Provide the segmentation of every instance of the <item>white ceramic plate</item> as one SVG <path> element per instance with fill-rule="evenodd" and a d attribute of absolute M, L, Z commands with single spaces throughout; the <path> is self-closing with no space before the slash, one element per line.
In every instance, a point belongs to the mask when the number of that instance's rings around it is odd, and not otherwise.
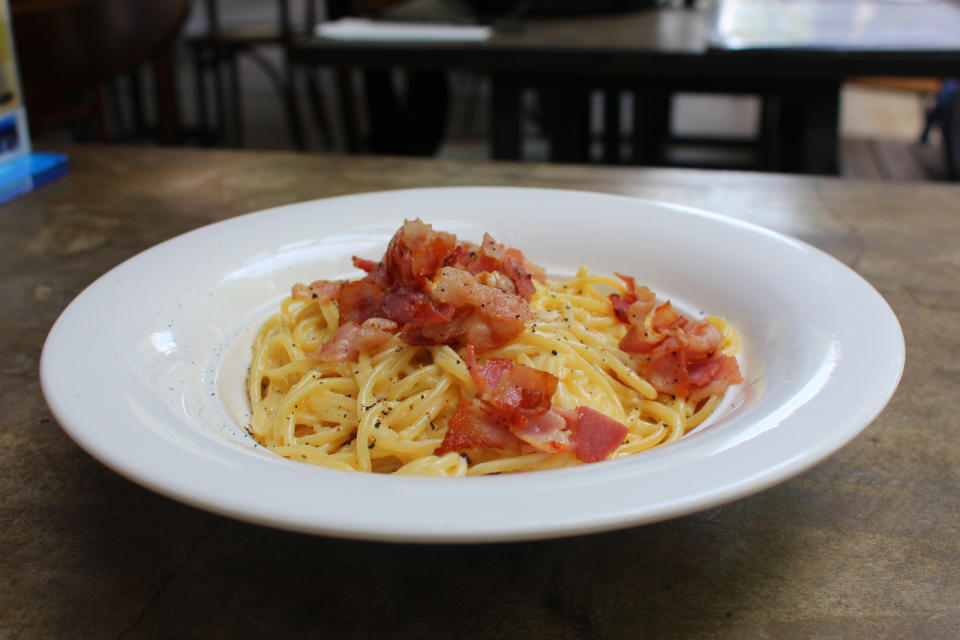
<path fill-rule="evenodd" d="M 616 196 L 539 189 L 445 188 L 374 193 L 302 203 L 235 218 L 190 232 L 141 253 L 101 277 L 68 306 L 50 332 L 41 358 L 41 383 L 50 408 L 67 433 L 98 460 L 136 482 L 175 499 L 228 516 L 297 531 L 369 539 L 435 542 L 500 541 L 578 534 L 652 522 L 711 507 L 761 490 L 807 469 L 851 440 L 882 410 L 896 388 L 904 364 L 904 342 L 897 320 L 883 298 L 853 271 L 813 247 L 756 226 L 679 206 Z M 745 383 L 732 391 L 711 421 L 679 441 L 633 457 L 562 470 L 480 478 L 420 478 L 381 476 L 325 469 L 288 461 L 256 447 L 244 430 L 247 409 L 242 390 L 253 332 L 296 282 L 360 274 L 351 265 L 351 255 L 378 258 L 403 219 L 416 217 L 475 242 L 487 231 L 557 275 L 572 274 L 581 263 L 597 271 L 630 273 L 686 310 L 727 316 L 742 336 Z"/>

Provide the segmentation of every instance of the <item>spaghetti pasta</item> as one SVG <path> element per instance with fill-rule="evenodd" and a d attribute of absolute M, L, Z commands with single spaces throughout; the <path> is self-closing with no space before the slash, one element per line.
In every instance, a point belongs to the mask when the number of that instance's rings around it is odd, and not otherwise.
<path fill-rule="evenodd" d="M 363 292 L 368 318 L 356 313 L 356 283 L 320 282 L 298 286 L 256 335 L 248 378 L 252 434 L 263 446 L 286 458 L 339 469 L 417 475 L 458 476 L 542 470 L 631 455 L 674 440 L 702 423 L 715 409 L 726 387 L 742 381 L 734 357 L 739 342 L 730 325 L 718 316 L 695 322 L 673 312 L 668 302 L 657 304 L 648 289 L 634 285 L 632 278 L 601 275 L 582 267 L 574 278 L 563 282 L 546 279 L 516 251 L 510 265 L 484 259 L 492 253 L 507 255 L 488 235 L 481 246 L 446 241 L 442 259 L 425 270 L 414 296 L 404 284 L 407 318 L 389 298 L 399 285 L 385 276 L 398 256 L 407 267 L 425 262 L 416 248 L 397 252 L 397 244 L 418 245 L 415 236 L 432 238 L 437 232 L 417 221 L 407 222 L 394 238 L 383 262 L 354 261 L 369 274 L 362 282 L 377 283 L 382 297 Z M 522 320 L 507 340 L 497 333 L 506 321 L 489 313 L 488 305 Z M 663 367 L 677 365 L 677 349 L 685 367 L 683 380 L 663 379 Z M 465 282 L 476 305 L 458 304 L 451 291 Z M 637 345 L 638 326 L 659 339 Z M 462 263 L 480 257 L 473 272 L 448 266 Z"/>

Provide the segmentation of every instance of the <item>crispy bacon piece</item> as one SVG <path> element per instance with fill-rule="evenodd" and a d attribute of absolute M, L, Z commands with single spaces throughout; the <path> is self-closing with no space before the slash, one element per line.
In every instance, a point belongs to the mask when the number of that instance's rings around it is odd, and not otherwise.
<path fill-rule="evenodd" d="M 653 310 L 652 321 L 652 328 L 656 331 L 661 333 L 674 326 L 681 319 L 681 315 L 673 309 L 671 303 L 668 301 Z"/>
<path fill-rule="evenodd" d="M 720 360 L 721 364 L 709 378 L 701 377 L 699 372 L 690 371 L 691 390 L 690 401 L 695 403 L 710 396 L 724 393 L 729 386 L 742 383 L 743 379 L 736 359 L 720 355 L 708 361 Z"/>
<path fill-rule="evenodd" d="M 337 297 L 341 323 L 350 322 L 361 323 L 377 314 L 384 296 L 383 290 L 373 283 L 362 280 L 361 281 L 345 283 L 340 288 Z"/>
<path fill-rule="evenodd" d="M 480 247 L 466 242 L 458 243 L 455 235 L 438 231 L 418 220 L 407 220 L 393 236 L 380 263 L 354 256 L 353 265 L 368 273 L 361 281 L 347 283 L 319 281 L 307 287 L 299 283 L 292 290 L 296 299 L 337 299 L 342 323 L 361 323 L 370 318 L 385 318 L 398 324 L 402 340 L 412 345 L 463 344 L 473 342 L 479 351 L 485 351 L 504 344 L 521 333 L 526 322 L 534 317 L 526 301 L 534 291 L 532 278 L 545 278 L 543 271 L 526 260 L 520 251 L 503 247 L 487 233 Z"/>
<path fill-rule="evenodd" d="M 359 325 L 355 322 L 349 321 L 343 324 L 337 329 L 332 338 L 319 349 L 309 354 L 309 358 L 322 362 L 356 362 L 360 351 L 370 351 L 380 347 L 392 338 L 397 328 L 396 323 L 382 318 L 369 318 Z"/>
<path fill-rule="evenodd" d="M 683 397 L 689 395 L 689 377 L 684 349 L 677 339 L 673 337 L 668 337 L 649 352 L 645 358 L 640 358 L 638 364 L 638 372 L 646 378 L 659 392 Z"/>
<path fill-rule="evenodd" d="M 384 294 L 376 315 L 392 320 L 400 326 L 402 337 L 408 344 L 420 345 L 443 344 L 449 340 L 437 340 L 423 335 L 425 329 L 433 327 L 443 327 L 453 321 L 456 310 L 453 305 L 438 302 L 427 293 L 399 285 L 390 288 Z"/>
<path fill-rule="evenodd" d="M 550 404 L 558 383 L 556 376 L 505 359 L 489 358 L 484 363 L 478 363 L 474 346 L 468 343 L 464 353 L 464 360 L 478 390 L 478 397 L 471 400 L 461 399 L 457 411 L 450 419 L 444 441 L 434 453 L 439 454 L 479 446 L 507 448 L 521 441 L 543 452 L 556 453 L 574 446 L 576 458 L 583 462 L 594 462 L 605 459 L 623 440 L 627 432 L 627 427 L 588 407 L 580 407 L 575 411 L 561 409 Z"/>
<path fill-rule="evenodd" d="M 358 257 L 359 256 L 352 256 L 352 261 L 355 267 L 364 271 L 369 274 L 379 267 L 382 264 L 371 260 Z"/>
<path fill-rule="evenodd" d="M 322 302 L 336 298 L 341 287 L 344 283 L 340 281 L 333 281 L 319 280 L 312 283 L 308 286 L 301 283 L 298 283 L 293 286 L 291 295 L 294 299 L 301 300 L 315 300 Z"/>
<path fill-rule="evenodd" d="M 656 295 L 648 287 L 636 285 L 634 278 L 620 273 L 615 274 L 625 282 L 625 289 L 622 295 L 614 293 L 608 296 L 612 304 L 615 316 L 622 322 L 630 323 L 644 317 L 654 305 Z"/>
<path fill-rule="evenodd" d="M 704 387 L 717 377 L 727 358 L 721 355 L 714 358 L 703 358 L 690 363 L 687 365 L 688 382 L 691 387 Z"/>
<path fill-rule="evenodd" d="M 500 375 L 495 386 L 482 396 L 488 402 L 498 415 L 502 416 L 513 425 L 520 417 L 529 418 L 542 414 L 550 409 L 552 397 L 558 385 L 558 378 L 549 373 L 523 365 L 515 365 Z"/>
<path fill-rule="evenodd" d="M 456 237 L 450 233 L 434 231 L 431 225 L 426 224 L 418 220 L 407 220 L 390 241 L 383 262 L 391 283 L 415 287 L 423 287 L 442 266 L 445 259 L 456 247 Z"/>
<path fill-rule="evenodd" d="M 507 359 L 489 358 L 482 364 L 477 364 L 474 345 L 470 342 L 465 349 L 464 359 L 471 376 L 477 387 L 480 398 L 485 401 L 494 414 L 511 424 L 522 424 L 522 419 L 539 415 L 551 409 L 551 401 L 559 382 L 558 378 L 547 372 L 523 365 L 518 365 Z"/>
<path fill-rule="evenodd" d="M 684 397 L 696 402 L 713 393 L 722 393 L 728 386 L 743 381 L 736 360 L 724 356 L 718 352 L 724 341 L 722 333 L 707 320 L 691 321 L 675 310 L 669 301 L 655 307 L 654 295 L 648 288 L 636 286 L 632 277 L 617 274 L 626 284 L 625 295 L 610 294 L 614 313 L 620 320 L 627 322 L 630 326 L 618 345 L 621 350 L 633 355 L 637 371 L 649 381 L 658 392 Z"/>
<path fill-rule="evenodd" d="M 451 267 L 444 267 L 432 290 L 437 300 L 469 311 L 461 316 L 457 336 L 462 343 L 473 343 L 478 351 L 482 352 L 504 344 L 522 332 L 526 322 L 532 319 L 533 315 L 525 300 L 518 296 L 507 293 L 499 289 L 481 284 L 467 271 Z"/>
<path fill-rule="evenodd" d="M 624 425 L 589 407 L 579 406 L 576 412 L 576 416 L 571 428 L 573 433 L 572 440 L 575 447 L 575 453 L 578 460 L 589 463 L 607 459 L 610 455 L 624 440 L 628 431 Z"/>
<path fill-rule="evenodd" d="M 619 343 L 619 348 L 628 353 L 639 354 L 648 353 L 666 337 L 661 334 L 654 332 L 642 323 L 632 323 L 626 333 Z"/>
<path fill-rule="evenodd" d="M 387 272 L 386 266 L 383 261 L 376 262 L 353 255 L 352 260 L 355 267 L 368 273 L 363 280 L 375 284 L 383 289 L 388 289 L 391 283 L 390 277 Z"/>
<path fill-rule="evenodd" d="M 511 431 L 515 436 L 539 450 L 550 453 L 555 453 L 565 450 L 570 446 L 571 441 L 565 418 L 555 410 L 551 409 L 525 419 L 522 425 L 516 426 L 511 424 Z"/>
<path fill-rule="evenodd" d="M 540 282 L 545 282 L 547 278 L 546 270 L 537 264 L 530 262 L 520 250 L 512 247 L 508 247 L 504 250 L 510 258 L 516 261 L 519 266 L 525 271 L 530 274 L 531 278 Z"/>
<path fill-rule="evenodd" d="M 622 322 L 629 323 L 629 310 L 632 304 L 630 300 L 625 296 L 615 293 L 609 294 L 609 298 L 613 307 L 614 315 Z"/>
<path fill-rule="evenodd" d="M 460 398 L 458 408 L 449 420 L 447 432 L 441 445 L 434 451 L 435 455 L 482 446 L 502 449 L 506 449 L 520 446 L 520 441 L 508 428 L 505 424 L 481 409 L 479 401 Z"/>
<path fill-rule="evenodd" d="M 500 271 L 505 273 L 513 283 L 515 292 L 528 301 L 535 290 L 532 281 L 532 277 L 522 265 L 522 253 L 518 254 L 521 259 L 517 259 L 516 254 L 511 255 L 502 244 L 496 242 L 490 234 L 486 232 L 481 247 L 481 255 L 492 264 L 483 271 Z"/>
<path fill-rule="evenodd" d="M 470 342 L 465 349 L 464 360 L 478 390 L 478 397 L 472 401 L 476 411 L 465 409 L 462 401 L 455 416 L 450 421 L 447 435 L 438 453 L 446 451 L 445 447 L 459 441 L 477 442 L 479 433 L 485 434 L 485 443 L 491 431 L 491 420 L 514 436 L 542 451 L 554 453 L 569 447 L 569 437 L 565 418 L 551 406 L 551 401 L 559 380 L 552 374 L 504 359 L 490 358 L 482 363 L 477 363 L 475 346 Z M 479 425 L 468 424 L 470 420 L 477 421 Z"/>
<path fill-rule="evenodd" d="M 412 322 L 417 315 L 418 304 L 427 303 L 432 299 L 427 294 L 415 289 L 398 285 L 390 288 L 383 292 L 381 302 L 376 314 L 396 322 L 402 327 Z"/>
<path fill-rule="evenodd" d="M 685 347 L 688 360 L 695 360 L 701 358 L 708 358 L 721 347 L 725 339 L 721 331 L 708 321 L 703 320 L 695 322 L 685 322 L 676 329 L 676 333 L 680 338 Z"/>
<path fill-rule="evenodd" d="M 478 393 L 482 395 L 490 392 L 497 384 L 506 372 L 513 368 L 514 364 L 511 360 L 499 358 L 489 358 L 482 364 L 478 364 L 476 357 L 476 350 L 473 343 L 468 343 L 464 352 L 464 361 L 471 376 L 478 389 Z"/>
<path fill-rule="evenodd" d="M 510 280 L 511 288 L 499 287 L 504 291 L 517 294 L 528 301 L 536 289 L 531 281 L 535 278 L 540 281 L 545 280 L 545 272 L 539 267 L 528 262 L 521 251 L 497 243 L 488 232 L 484 236 L 482 244 L 479 248 L 471 243 L 461 243 L 446 261 L 446 265 L 464 270 L 475 276 L 484 273 L 502 273 Z"/>
<path fill-rule="evenodd" d="M 695 403 L 710 395 L 722 393 L 732 384 L 738 384 L 743 381 L 736 359 L 725 356 L 715 350 L 720 346 L 712 332 L 708 338 L 696 337 L 691 344 L 682 342 L 687 334 L 681 330 L 669 337 L 645 354 L 634 356 L 637 370 L 660 392 L 687 398 Z M 717 330 L 720 342 L 722 344 L 722 334 Z"/>

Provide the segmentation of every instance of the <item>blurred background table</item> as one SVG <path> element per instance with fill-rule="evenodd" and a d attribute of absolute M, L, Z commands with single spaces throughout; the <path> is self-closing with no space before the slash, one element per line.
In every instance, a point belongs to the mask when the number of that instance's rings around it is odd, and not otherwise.
<path fill-rule="evenodd" d="M 137 147 L 69 146 L 70 174 L 0 209 L 0 400 L 4 409 L 0 434 L 0 638 L 107 637 L 568 638 L 947 638 L 960 630 L 960 518 L 960 424 L 952 404 L 957 395 L 960 299 L 960 187 L 948 184 L 898 184 L 752 173 L 453 161 Z M 903 325 L 908 351 L 904 380 L 885 412 L 865 432 L 837 454 L 795 479 L 735 503 L 658 524 L 583 537 L 509 544 L 446 546 L 377 544 L 299 535 L 234 521 L 166 500 L 109 471 L 80 450 L 56 425 L 40 393 L 36 368 L 45 334 L 68 302 L 103 272 L 151 245 L 202 225 L 254 210 L 319 197 L 394 188 L 461 184 L 518 185 L 592 190 L 678 202 L 761 224 L 812 243 L 854 268 L 887 298 Z"/>
<path fill-rule="evenodd" d="M 756 144 L 759 169 L 828 174 L 837 172 L 840 85 L 849 77 L 878 76 L 952 77 L 960 66 L 960 40 L 938 47 L 922 41 L 871 46 L 869 37 L 858 43 L 842 42 L 830 47 L 775 47 L 728 49 L 714 38 L 715 14 L 710 3 L 700 8 L 658 7 L 632 11 L 557 17 L 528 17 L 500 23 L 488 41 L 427 41 L 343 40 L 309 35 L 290 44 L 291 58 L 301 65 L 426 70 L 472 69 L 488 73 L 492 79 L 491 136 L 492 158 L 517 159 L 522 156 L 521 93 L 528 88 L 538 91 L 545 107 L 552 160 L 582 162 L 591 159 L 589 92 L 604 93 L 602 150 L 597 155 L 606 163 L 663 164 L 666 145 L 672 142 L 709 142 L 670 139 L 669 98 L 680 91 L 760 95 L 763 100 L 762 122 Z M 930 11 L 930 33 L 952 34 L 960 27 L 960 8 L 912 2 L 908 10 L 919 16 Z M 624 92 L 633 93 L 632 138 L 625 158 L 618 126 L 622 116 L 617 97 Z"/>

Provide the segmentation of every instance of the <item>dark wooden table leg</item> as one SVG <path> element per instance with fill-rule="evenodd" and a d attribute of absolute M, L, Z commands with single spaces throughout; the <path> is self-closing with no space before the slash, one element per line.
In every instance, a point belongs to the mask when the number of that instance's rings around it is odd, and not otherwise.
<path fill-rule="evenodd" d="M 339 99 L 340 115 L 344 124 L 344 133 L 343 150 L 348 153 L 358 153 L 362 148 L 361 107 L 358 97 L 358 91 L 353 68 L 336 68 L 334 72 Z"/>
<path fill-rule="evenodd" d="M 621 92 L 619 86 L 609 86 L 604 89 L 603 96 L 603 162 L 607 164 L 616 164 L 620 163 L 621 132 L 620 127 L 620 110 Z"/>
<path fill-rule="evenodd" d="M 757 163 L 760 169 L 766 171 L 781 171 L 782 158 L 781 139 L 779 132 L 780 98 L 778 94 L 766 92 L 761 94 L 761 110 L 757 151 L 758 156 Z"/>
<path fill-rule="evenodd" d="M 491 130 L 490 151 L 492 159 L 499 160 L 521 160 L 522 150 L 521 111 L 522 82 L 519 78 L 500 74 L 494 74 L 491 79 Z"/>
<path fill-rule="evenodd" d="M 838 152 L 840 96 L 840 82 L 819 85 L 809 93 L 805 117 L 805 141 L 803 161 L 805 173 L 834 175 L 838 172 Z"/>
<path fill-rule="evenodd" d="M 244 134 L 243 113 L 241 79 L 238 56 L 232 54 L 226 60 L 229 77 L 229 93 L 231 105 L 231 127 L 230 142 L 237 147 L 243 147 L 244 143 Z"/>
<path fill-rule="evenodd" d="M 636 89 L 634 93 L 632 156 L 631 163 L 641 165 L 662 165 L 665 160 L 665 145 L 669 140 L 671 133 L 671 93 L 664 90 Z"/>
<path fill-rule="evenodd" d="M 799 84 L 789 91 L 782 94 L 779 101 L 779 125 L 780 169 L 784 171 L 814 174 L 836 174 L 838 170 L 838 155 L 840 88 L 840 82 Z"/>
<path fill-rule="evenodd" d="M 167 49 L 155 57 L 153 64 L 157 111 L 157 141 L 161 144 L 177 144 L 179 140 L 179 118 L 177 92 L 173 56 L 171 50 Z"/>
<path fill-rule="evenodd" d="M 550 159 L 554 162 L 590 162 L 590 117 L 591 97 L 590 87 L 586 84 L 564 79 L 565 80 L 541 84 L 540 92 L 542 99 L 541 103 L 546 131 L 550 144 Z"/>
<path fill-rule="evenodd" d="M 324 103 L 317 70 L 312 67 L 305 67 L 301 69 L 307 84 L 307 93 L 312 113 L 320 138 L 321 148 L 335 149 L 334 126 L 331 122 L 328 110 Z"/>

